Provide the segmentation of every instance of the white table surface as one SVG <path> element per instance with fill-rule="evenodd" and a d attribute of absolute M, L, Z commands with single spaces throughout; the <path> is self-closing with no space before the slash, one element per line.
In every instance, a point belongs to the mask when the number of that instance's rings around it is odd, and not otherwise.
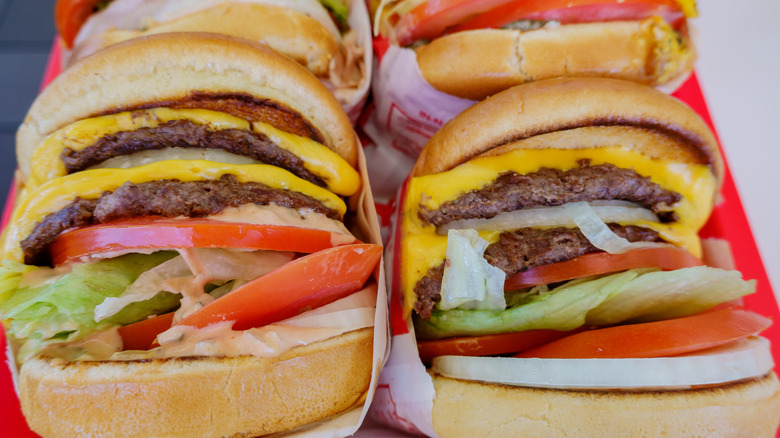
<path fill-rule="evenodd" d="M 780 27 L 777 20 L 780 15 L 780 0 L 698 0 L 700 17 L 694 20 L 699 34 L 699 57 L 696 67 L 699 79 L 728 162 L 776 296 L 780 297 L 780 198 L 780 136 L 774 132 L 780 132 Z"/>

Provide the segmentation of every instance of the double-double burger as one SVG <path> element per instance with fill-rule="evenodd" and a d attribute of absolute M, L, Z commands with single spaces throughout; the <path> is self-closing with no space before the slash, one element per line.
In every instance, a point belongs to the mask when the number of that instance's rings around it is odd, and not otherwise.
<path fill-rule="evenodd" d="M 98 52 L 64 71 L 36 100 L 16 136 L 22 187 L 4 236 L 0 314 L 18 370 L 17 388 L 29 427 L 44 436 L 254 436 L 293 429 L 362 406 L 383 357 L 383 341 L 375 341 L 376 293 L 381 289 L 378 266 L 382 251 L 355 134 L 344 111 L 329 90 L 302 66 L 262 45 L 217 34 L 171 33 L 133 39 Z"/>
<path fill-rule="evenodd" d="M 715 138 L 704 122 L 687 106 L 657 90 L 626 81 L 597 78 L 543 80 L 511 88 L 469 108 L 438 131 L 424 148 L 405 188 L 395 266 L 405 316 L 412 315 L 420 358 L 428 365 L 434 392 L 431 413 L 434 431 L 441 436 L 479 436 L 489 432 L 498 436 L 726 436 L 736 431 L 745 436 L 774 436 L 780 421 L 780 391 L 767 340 L 756 335 L 770 325 L 769 319 L 738 307 L 739 298 L 754 291 L 754 282 L 742 280 L 740 273 L 703 265 L 699 232 L 712 210 L 724 170 Z"/>

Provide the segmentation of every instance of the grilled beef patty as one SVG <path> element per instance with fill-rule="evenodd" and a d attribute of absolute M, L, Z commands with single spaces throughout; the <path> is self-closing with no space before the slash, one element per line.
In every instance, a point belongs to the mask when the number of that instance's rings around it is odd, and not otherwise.
<path fill-rule="evenodd" d="M 194 91 L 189 95 L 176 99 L 164 101 L 149 102 L 138 105 L 112 108 L 104 112 L 92 116 L 112 114 L 121 112 L 164 107 L 175 109 L 202 109 L 223 112 L 252 122 L 257 121 L 264 122 L 284 131 L 306 137 L 324 144 L 324 137 L 316 128 L 297 111 L 282 104 L 268 99 L 259 98 L 243 93 L 214 93 L 198 91 Z"/>
<path fill-rule="evenodd" d="M 210 149 L 220 149 L 239 155 L 246 156 L 261 162 L 283 168 L 301 178 L 324 187 L 324 182 L 305 168 L 301 158 L 275 144 L 265 135 L 240 129 L 213 130 L 207 125 L 202 125 L 186 120 L 176 120 L 164 123 L 154 128 L 141 128 L 136 130 L 120 132 L 103 137 L 93 145 L 78 151 L 67 148 L 63 151 L 60 157 L 68 173 L 74 173 L 98 164 L 113 157 L 127 155 L 140 151 L 155 150 L 174 147 Z"/>
<path fill-rule="evenodd" d="M 580 167 L 565 171 L 543 168 L 536 172 L 523 175 L 512 172 L 507 172 L 501 175 L 492 183 L 480 189 L 471 191 L 454 200 L 443 203 L 439 209 L 433 210 L 421 207 L 419 215 L 424 222 L 439 226 L 461 219 L 490 218 L 502 213 L 526 208 L 544 206 L 559 206 L 570 202 L 604 200 L 621 200 L 633 202 L 651 210 L 657 214 L 662 221 L 669 222 L 676 220 L 674 213 L 669 210 L 671 206 L 680 201 L 681 196 L 677 193 L 663 189 L 647 177 L 642 176 L 630 169 L 622 169 L 610 164 L 590 165 L 589 160 L 580 160 Z"/>
<path fill-rule="evenodd" d="M 226 208 L 239 206 L 251 203 L 262 205 L 272 204 L 290 208 L 309 209 L 335 219 L 342 219 L 337 212 L 326 207 L 316 199 L 300 193 L 281 189 L 274 189 L 257 182 L 239 183 L 234 175 L 225 175 L 220 180 L 208 181 L 182 182 L 177 180 L 166 180 L 135 184 L 127 182 L 112 192 L 105 192 L 97 199 L 91 200 L 75 199 L 71 204 L 57 212 L 49 215 L 36 225 L 31 234 L 21 242 L 26 264 L 50 265 L 48 247 L 65 230 L 127 218 L 157 216 L 162 217 L 203 217 L 218 213 Z"/>
<path fill-rule="evenodd" d="M 509 276 L 539 266 L 568 260 L 584 254 L 601 251 L 590 243 L 578 228 L 560 228 L 542 229 L 527 228 L 502 233 L 498 241 L 488 246 L 484 255 L 488 263 L 499 268 Z M 429 319 L 435 304 L 441 300 L 440 292 L 445 264 L 443 263 L 431 269 L 417 283 L 414 290 L 417 296 L 414 308 L 422 318 Z M 610 229 L 618 235 L 632 242 L 639 241 L 662 241 L 656 231 L 635 226 L 623 226 L 615 224 L 609 224 Z"/>

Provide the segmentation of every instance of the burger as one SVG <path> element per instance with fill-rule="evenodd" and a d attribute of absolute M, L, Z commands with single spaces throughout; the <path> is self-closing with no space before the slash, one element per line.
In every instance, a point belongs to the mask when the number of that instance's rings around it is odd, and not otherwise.
<path fill-rule="evenodd" d="M 332 94 L 306 69 L 263 45 L 218 34 L 174 33 L 134 39 L 95 53 L 61 74 L 35 101 L 16 136 L 21 189 L 10 223 L 4 231 L 0 316 L 9 342 L 22 408 L 30 428 L 44 436 L 255 436 L 293 429 L 361 407 L 371 397 L 372 379 L 384 357 L 384 329 L 374 330 L 375 318 L 382 325 L 382 280 L 377 266 L 382 252 L 356 137 L 349 120 Z M 338 427 L 356 429 L 360 418 L 352 416 Z"/>
<path fill-rule="evenodd" d="M 738 300 L 756 289 L 753 281 L 743 281 L 741 273 L 702 265 L 702 245 L 697 233 L 710 216 L 724 171 L 715 138 L 704 122 L 684 104 L 654 89 L 626 81 L 602 78 L 566 78 L 539 81 L 511 88 L 469 108 L 438 131 L 425 146 L 403 191 L 400 225 L 396 232 L 392 293 L 401 295 L 403 317 L 412 318 L 411 333 L 430 378 L 414 376 L 417 392 L 430 388 L 418 400 L 432 420 L 431 430 L 417 429 L 438 436 L 713 436 L 774 436 L 780 422 L 780 391 L 767 340 L 757 335 L 771 323 L 767 318 L 739 307 Z"/>
<path fill-rule="evenodd" d="M 55 9 L 56 26 L 68 51 L 63 59 L 66 66 L 103 47 L 140 36 L 171 32 L 214 32 L 264 42 L 272 48 L 302 64 L 324 82 L 345 106 L 351 107 L 364 100 L 370 75 L 364 56 L 367 50 L 370 58 L 368 15 L 362 3 L 343 0 L 302 0 L 294 2 L 281 2 L 250 0 L 199 0 L 191 1 L 149 0 L 58 0 Z"/>
<path fill-rule="evenodd" d="M 465 1 L 384 0 L 377 7 L 375 14 L 375 32 L 393 44 L 414 49 L 421 73 L 425 80 L 437 90 L 466 99 L 479 100 L 512 86 L 527 82 L 563 76 L 607 77 L 630 80 L 647 85 L 674 89 L 689 75 L 696 56 L 688 31 L 687 19 L 696 16 L 695 2 L 691 0 L 645 0 L 509 1 L 505 0 Z"/>

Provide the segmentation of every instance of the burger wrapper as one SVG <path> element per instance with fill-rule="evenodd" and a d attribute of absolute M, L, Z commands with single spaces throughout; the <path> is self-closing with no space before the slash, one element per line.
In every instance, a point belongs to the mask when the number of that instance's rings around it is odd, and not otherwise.
<path fill-rule="evenodd" d="M 360 84 L 354 92 L 342 105 L 354 126 L 356 124 L 364 108 L 368 95 L 372 75 L 373 65 L 373 50 L 371 25 L 366 3 L 361 0 L 352 0 L 348 19 L 348 23 L 350 27 L 357 35 L 358 46 L 362 49 L 363 73 L 363 77 Z"/>
<path fill-rule="evenodd" d="M 394 196 L 404 178 L 409 174 L 420 152 L 431 136 L 448 121 L 476 102 L 449 95 L 433 88 L 423 77 L 413 50 L 391 45 L 385 49 L 386 41 L 378 37 L 375 41 L 378 65 L 374 70 L 372 91 L 373 103 L 369 106 L 360 126 L 374 144 L 366 146 L 366 155 L 374 194 L 380 202 L 388 200 Z"/>
<path fill-rule="evenodd" d="M 273 436 L 302 438 L 306 437 L 317 438 L 344 437 L 355 433 L 367 415 L 371 402 L 375 395 L 382 367 L 388 357 L 390 349 L 389 339 L 387 293 L 384 264 L 381 260 L 372 275 L 378 286 L 376 307 L 374 319 L 373 360 L 370 386 L 362 399 L 349 410 L 331 418 L 302 427 L 293 431 L 277 434 Z M 366 242 L 382 244 L 381 236 L 373 198 L 369 184 L 365 157 L 361 150 L 359 154 L 359 169 L 362 181 L 362 189 L 347 200 L 351 212 L 355 212 L 355 225 L 351 231 L 360 239 Z M 6 362 L 10 370 L 16 395 L 19 396 L 18 384 L 19 372 L 11 344 L 6 344 Z M 9 216 L 7 211 L 2 214 L 4 218 Z"/>
<path fill-rule="evenodd" d="M 435 393 L 432 380 L 418 354 L 416 339 L 411 317 L 404 319 L 403 312 L 400 273 L 401 214 L 406 194 L 407 180 L 402 185 L 394 202 L 395 208 L 392 218 L 392 234 L 385 247 L 385 260 L 389 291 L 389 315 L 392 349 L 379 378 L 379 382 L 371 407 L 372 420 L 412 434 L 436 437 L 433 427 L 431 412 Z"/>

